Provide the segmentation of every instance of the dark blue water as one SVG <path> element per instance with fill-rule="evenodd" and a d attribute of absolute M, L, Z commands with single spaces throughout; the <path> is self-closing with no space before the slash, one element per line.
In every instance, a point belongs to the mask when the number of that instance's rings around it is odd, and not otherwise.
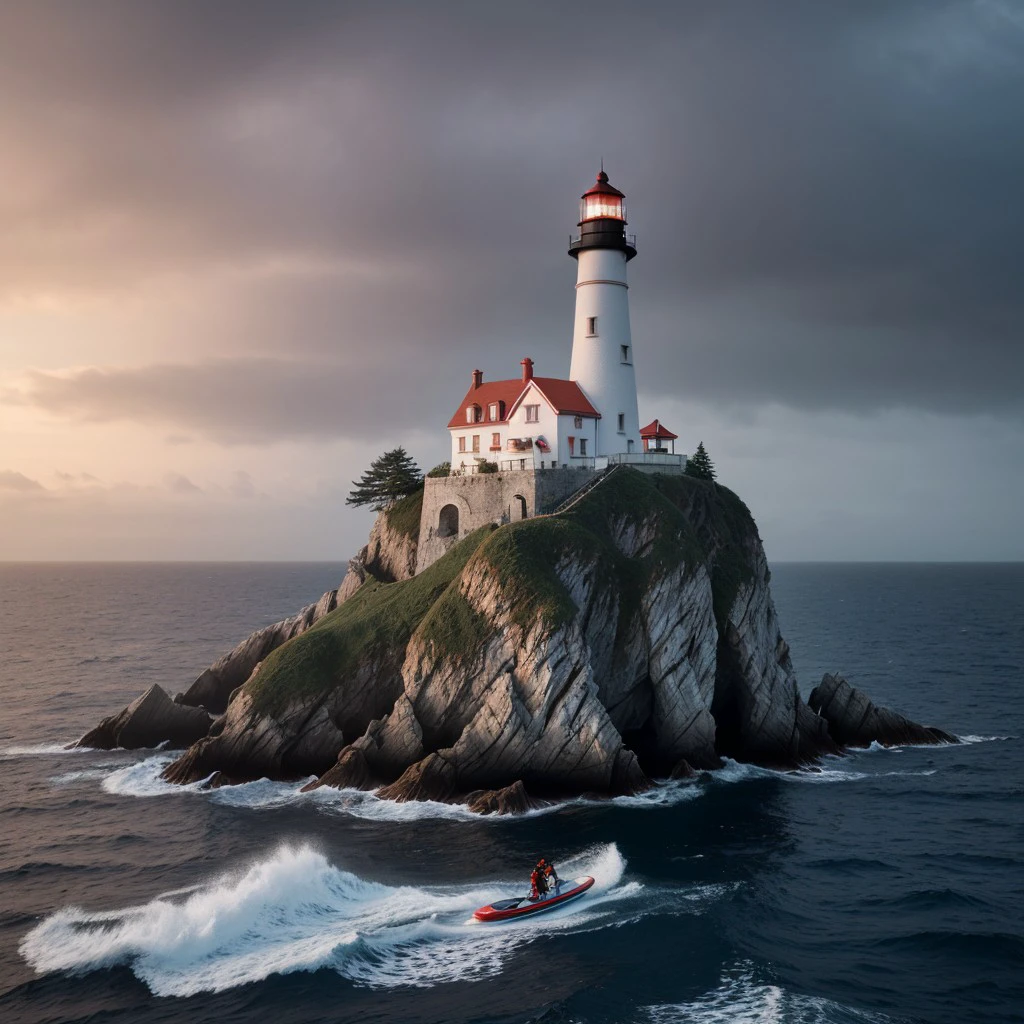
<path fill-rule="evenodd" d="M 772 587 L 805 694 L 825 670 L 842 670 L 880 701 L 969 738 L 964 746 L 864 752 L 825 763 L 823 772 L 786 775 L 735 766 L 637 799 L 572 805 L 516 820 L 475 820 L 457 808 L 389 804 L 352 792 L 300 796 L 294 786 L 265 782 L 207 793 L 164 786 L 157 777 L 168 752 L 59 753 L 54 750 L 152 683 L 181 690 L 207 663 L 256 626 L 286 615 L 340 581 L 341 565 L 134 565 L 0 567 L 0 1021 L 319 1021 L 778 1022 L 1024 1022 L 1024 566 L 776 566 Z M 496 928 L 466 923 L 473 908 L 520 884 L 526 867 L 541 853 L 558 857 L 563 874 L 592 873 L 599 882 L 583 901 L 540 920 Z"/>

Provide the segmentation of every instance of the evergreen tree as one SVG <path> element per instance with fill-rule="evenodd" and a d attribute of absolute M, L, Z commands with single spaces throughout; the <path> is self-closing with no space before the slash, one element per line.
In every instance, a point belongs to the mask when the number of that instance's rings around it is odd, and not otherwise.
<path fill-rule="evenodd" d="M 418 466 L 402 446 L 385 453 L 374 461 L 358 482 L 353 482 L 354 488 L 346 500 L 346 504 L 356 506 L 370 505 L 377 512 L 388 507 L 400 498 L 411 493 L 422 485 L 423 478 Z"/>
<path fill-rule="evenodd" d="M 690 476 L 707 480 L 714 480 L 716 475 L 714 466 L 704 447 L 702 442 L 700 442 L 693 456 L 687 459 L 685 473 Z"/>

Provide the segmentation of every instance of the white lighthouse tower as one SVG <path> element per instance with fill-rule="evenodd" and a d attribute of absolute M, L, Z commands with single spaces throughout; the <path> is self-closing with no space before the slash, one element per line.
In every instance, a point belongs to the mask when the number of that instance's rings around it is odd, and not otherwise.
<path fill-rule="evenodd" d="M 626 263 L 636 255 L 635 236 L 627 236 L 624 194 L 611 185 L 602 167 L 595 184 L 581 197 L 579 235 L 572 240 L 568 254 L 578 261 L 575 315 L 570 375 L 601 414 L 596 445 L 597 456 L 640 451 L 641 443 L 628 302 Z"/>

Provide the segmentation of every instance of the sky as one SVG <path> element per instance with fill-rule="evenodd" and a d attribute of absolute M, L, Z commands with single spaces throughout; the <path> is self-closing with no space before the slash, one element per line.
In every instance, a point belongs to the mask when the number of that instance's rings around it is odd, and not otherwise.
<path fill-rule="evenodd" d="M 447 421 L 478 366 L 489 380 L 515 376 L 525 355 L 543 376 L 568 375 L 576 266 L 565 252 L 582 194 L 603 164 L 626 198 L 639 253 L 630 264 L 630 301 L 641 420 L 661 418 L 689 452 L 703 440 L 723 482 L 743 496 L 757 520 L 770 560 L 996 560 L 1024 558 L 1024 133 L 1024 6 L 1014 0 L 941 0 L 618 3 L 265 3 L 254 0 L 59 3 L 7 0 L 0 20 L 0 559 L 347 559 L 363 544 L 373 515 L 344 506 L 351 483 L 380 452 L 403 444 L 425 470 L 447 457 Z"/>

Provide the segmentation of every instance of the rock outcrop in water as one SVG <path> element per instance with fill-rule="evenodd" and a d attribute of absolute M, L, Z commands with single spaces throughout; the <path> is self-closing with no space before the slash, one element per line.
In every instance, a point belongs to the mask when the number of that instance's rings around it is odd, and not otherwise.
<path fill-rule="evenodd" d="M 811 709 L 827 720 L 829 733 L 838 745 L 854 747 L 866 747 L 876 742 L 884 746 L 921 745 L 960 742 L 956 737 L 937 728 L 920 725 L 887 708 L 877 706 L 861 691 L 853 687 L 841 676 L 825 674 L 819 685 L 811 692 L 808 703 Z"/>
<path fill-rule="evenodd" d="M 227 707 L 208 732 L 165 770 L 169 782 L 317 776 L 309 785 L 376 789 L 384 799 L 463 801 L 483 813 L 525 810 L 541 798 L 583 793 L 620 794 L 641 791 L 659 777 L 682 777 L 720 764 L 722 756 L 784 769 L 808 763 L 849 743 L 851 697 L 805 705 L 800 696 L 769 590 L 770 575 L 754 522 L 742 501 L 721 485 L 685 477 L 651 477 L 619 468 L 566 512 L 476 531 L 414 578 L 418 501 L 415 495 L 379 518 L 366 548 L 353 561 L 344 585 L 293 619 L 261 631 L 232 652 L 234 675 L 219 670 L 217 694 Z M 934 733 L 876 708 L 877 721 L 908 736 Z M 197 701 L 201 678 L 182 700 Z"/>
<path fill-rule="evenodd" d="M 175 703 L 159 685 L 153 685 L 139 697 L 117 714 L 105 719 L 95 728 L 83 736 L 74 746 L 108 750 L 118 748 L 133 749 L 155 747 L 165 742 L 180 747 L 190 745 L 208 734 L 212 720 L 204 710 Z"/>

